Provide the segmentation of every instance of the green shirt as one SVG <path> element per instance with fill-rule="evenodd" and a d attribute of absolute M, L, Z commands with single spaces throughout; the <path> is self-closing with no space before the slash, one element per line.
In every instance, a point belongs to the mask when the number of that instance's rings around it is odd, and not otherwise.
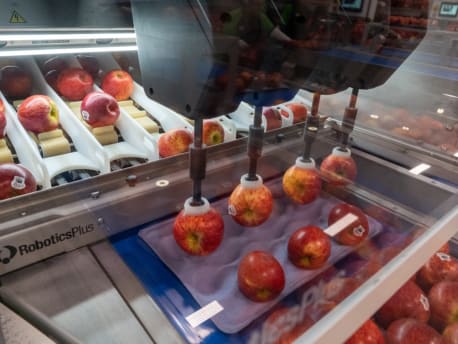
<path fill-rule="evenodd" d="M 239 8 L 230 12 L 230 20 L 223 24 L 223 32 L 228 35 L 237 36 L 248 43 L 253 43 L 261 39 L 267 38 L 275 28 L 274 24 L 273 24 L 265 13 L 260 13 L 255 17 L 250 18 L 243 15 L 242 9 Z"/>

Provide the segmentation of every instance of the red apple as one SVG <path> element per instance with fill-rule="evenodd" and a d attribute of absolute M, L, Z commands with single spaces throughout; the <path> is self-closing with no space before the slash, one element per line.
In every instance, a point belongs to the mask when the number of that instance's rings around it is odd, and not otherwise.
<path fill-rule="evenodd" d="M 32 88 L 32 79 L 30 75 L 24 70 L 21 67 L 8 65 L 4 67 L 0 70 L 0 90 L 7 98 L 12 99 L 22 99 L 27 97 L 31 94 Z"/>
<path fill-rule="evenodd" d="M 325 286 L 323 290 L 323 295 L 326 300 L 334 302 L 337 304 L 339 303 L 352 293 L 361 285 L 360 281 L 354 278 L 348 277 L 335 277 L 328 282 Z"/>
<path fill-rule="evenodd" d="M 70 68 L 66 69 L 59 73 L 57 80 L 57 89 L 59 94 L 71 101 L 77 101 L 82 99 L 89 93 L 93 90 L 93 79 L 91 75 L 84 70 L 80 68 Z"/>
<path fill-rule="evenodd" d="M 424 290 L 427 291 L 435 284 L 443 280 L 447 280 L 458 281 L 458 260 L 445 253 L 441 252 L 436 252 L 418 272 L 416 277 L 418 285 Z"/>
<path fill-rule="evenodd" d="M 358 208 L 354 206 L 345 203 L 341 203 L 333 207 L 330 212 L 328 216 L 328 225 L 330 226 L 348 214 L 352 214 L 358 218 L 346 226 L 334 237 L 336 241 L 343 245 L 348 245 L 352 246 L 356 245 L 360 243 L 368 236 L 369 232 L 369 225 L 368 220 L 365 214 Z"/>
<path fill-rule="evenodd" d="M 275 108 L 271 107 L 266 109 L 263 112 L 263 116 L 265 117 L 266 121 L 266 129 L 267 131 L 276 129 L 281 128 L 282 124 L 281 116 L 278 111 Z"/>
<path fill-rule="evenodd" d="M 202 199 L 205 204 L 198 206 L 192 205 L 192 198 L 185 201 L 184 209 L 178 215 L 175 220 L 173 230 L 174 238 L 179 247 L 190 255 L 204 256 L 208 255 L 216 250 L 222 242 L 224 233 L 224 222 L 221 215 L 215 209 L 211 207 L 206 199 Z"/>
<path fill-rule="evenodd" d="M 442 334 L 443 336 L 443 344 L 458 344 L 458 322 L 452 324 L 447 326 L 444 330 Z"/>
<path fill-rule="evenodd" d="M 224 142 L 224 129 L 222 125 L 216 120 L 204 120 L 203 123 L 203 135 L 202 139 L 204 144 L 208 146 L 219 144 Z"/>
<path fill-rule="evenodd" d="M 307 116 L 307 109 L 305 105 L 301 103 L 290 103 L 285 105 L 286 107 L 290 109 L 293 114 L 293 121 L 294 125 L 296 123 L 305 121 Z M 288 117 L 288 115 L 286 111 L 285 110 L 281 110 L 280 112 L 284 117 Z"/>
<path fill-rule="evenodd" d="M 297 230 L 290 236 L 287 247 L 289 260 L 297 267 L 305 269 L 317 269 L 323 266 L 327 261 L 331 253 L 331 242 L 329 237 L 321 228 L 312 225 L 300 228 Z"/>
<path fill-rule="evenodd" d="M 385 342 L 384 336 L 382 332 L 378 326 L 370 319 L 369 319 L 344 343 L 347 344 L 384 344 Z"/>
<path fill-rule="evenodd" d="M 238 286 L 241 292 L 249 299 L 256 302 L 264 302 L 272 300 L 279 296 L 285 285 L 285 275 L 282 267 L 275 257 L 268 253 L 263 251 L 252 251 L 243 257 L 240 262 L 238 269 Z"/>
<path fill-rule="evenodd" d="M 431 323 L 437 330 L 442 331 L 447 326 L 458 321 L 458 282 L 454 281 L 442 281 L 432 286 L 428 295 L 431 306 Z"/>
<path fill-rule="evenodd" d="M 87 55 L 77 55 L 77 58 L 79 62 L 85 71 L 86 71 L 94 77 L 96 77 L 97 76 L 100 69 L 100 67 L 97 58 L 93 56 Z"/>
<path fill-rule="evenodd" d="M 272 211 L 273 205 L 273 197 L 271 191 L 264 185 L 261 177 L 257 175 L 257 180 L 253 181 L 248 180 L 248 175 L 241 176 L 241 181 L 231 194 L 228 201 L 228 212 L 237 223 L 243 226 L 250 227 L 257 226 L 265 222 L 269 217 Z"/>
<path fill-rule="evenodd" d="M 428 299 L 420 288 L 415 283 L 409 280 L 376 312 L 375 318 L 379 325 L 386 328 L 395 320 L 403 318 L 414 318 L 424 323 L 428 322 L 430 315 L 430 307 Z"/>
<path fill-rule="evenodd" d="M 45 95 L 34 95 L 27 98 L 19 105 L 17 114 L 19 120 L 25 129 L 35 133 L 39 133 L 53 130 L 57 128 L 59 124 L 59 111 L 56 105 L 52 99 Z"/>
<path fill-rule="evenodd" d="M 0 139 L 2 139 L 4 137 L 6 129 L 6 119 L 4 105 L 1 99 L 0 102 Z"/>
<path fill-rule="evenodd" d="M 108 73 L 104 76 L 102 83 L 102 89 L 107 93 L 113 96 L 119 101 L 128 99 L 131 95 L 134 89 L 134 85 L 133 80 L 129 73 L 123 70 L 113 70 Z"/>
<path fill-rule="evenodd" d="M 188 130 L 184 129 L 173 129 L 164 133 L 159 137 L 158 141 L 158 145 L 159 155 L 164 158 L 172 156 L 183 153 L 188 151 L 190 145 L 193 141 L 193 136 Z"/>
<path fill-rule="evenodd" d="M 81 116 L 88 124 L 94 128 L 112 125 L 116 122 L 120 115 L 120 109 L 118 104 L 115 98 L 110 95 L 106 93 L 100 92 L 91 92 L 85 96 L 81 104 Z"/>
<path fill-rule="evenodd" d="M 289 168 L 284 174 L 282 182 L 283 189 L 286 195 L 294 201 L 300 204 L 306 204 L 314 201 L 319 196 L 321 189 L 321 179 L 319 173 L 315 167 L 315 163 L 313 159 L 307 162 L 301 158 L 297 158 L 295 165 Z"/>
<path fill-rule="evenodd" d="M 34 177 L 30 171 L 23 166 L 18 164 L 9 163 L 0 164 L 0 200 L 6 199 L 20 195 L 26 194 L 34 191 L 38 188 Z"/>
<path fill-rule="evenodd" d="M 438 333 L 431 327 L 424 323 L 412 318 L 402 318 L 391 323 L 387 330 L 386 336 L 388 343 L 393 344 L 443 344 L 442 339 L 439 333 Z"/>
<path fill-rule="evenodd" d="M 351 156 L 350 149 L 334 148 L 332 154 L 326 157 L 322 162 L 320 168 L 321 173 L 324 178 L 331 184 L 337 186 L 343 186 L 348 184 L 355 180 L 357 171 L 356 165 L 354 161 Z"/>

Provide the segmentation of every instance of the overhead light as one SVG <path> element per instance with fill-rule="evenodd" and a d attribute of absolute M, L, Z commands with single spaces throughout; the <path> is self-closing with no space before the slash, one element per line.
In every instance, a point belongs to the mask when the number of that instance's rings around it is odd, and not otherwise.
<path fill-rule="evenodd" d="M 422 163 L 409 170 L 409 172 L 413 174 L 418 175 L 424 172 L 430 168 L 431 168 L 431 165 L 426 164 Z"/>
<path fill-rule="evenodd" d="M 65 40 L 73 40 L 96 39 L 135 39 L 137 35 L 133 32 L 115 32 L 111 33 L 66 33 L 58 34 L 60 33 L 46 34 L 35 34 L 31 33 L 27 34 L 12 34 L 0 35 L 0 41 L 33 41 L 38 40 L 42 41 Z"/>
<path fill-rule="evenodd" d="M 374 119 L 378 119 L 379 117 L 379 115 L 374 114 L 370 114 L 370 117 Z"/>
<path fill-rule="evenodd" d="M 411 130 L 410 129 L 409 127 L 405 126 L 404 126 L 400 129 L 407 131 Z"/>
<path fill-rule="evenodd" d="M 458 153 L 457 151 L 454 155 L 454 156 L 458 158 Z"/>
<path fill-rule="evenodd" d="M 82 53 L 94 53 L 113 52 L 136 51 L 139 49 L 136 45 L 110 45 L 108 46 L 79 47 L 70 47 L 56 48 L 44 49 L 46 48 L 38 49 L 20 49 L 0 51 L 0 57 L 32 56 L 41 55 L 67 54 Z"/>
<path fill-rule="evenodd" d="M 445 110 L 442 108 L 438 108 L 437 111 L 438 114 L 443 114 Z"/>
<path fill-rule="evenodd" d="M 445 93 L 441 94 L 447 97 L 456 98 L 458 98 L 458 96 L 450 94 Z"/>

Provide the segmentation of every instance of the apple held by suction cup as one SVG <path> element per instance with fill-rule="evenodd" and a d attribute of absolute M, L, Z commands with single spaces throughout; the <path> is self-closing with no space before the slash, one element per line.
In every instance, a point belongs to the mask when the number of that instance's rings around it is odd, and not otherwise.
<path fill-rule="evenodd" d="M 262 178 L 258 175 L 256 175 L 257 180 L 248 180 L 248 174 L 241 176 L 240 184 L 233 191 L 229 198 L 228 205 L 228 212 L 236 222 L 243 226 L 250 227 L 258 226 L 265 222 L 271 215 L 273 207 L 273 199 L 271 191 L 263 184 Z"/>
<path fill-rule="evenodd" d="M 205 256 L 210 254 L 216 250 L 222 242 L 224 234 L 224 222 L 221 215 L 213 208 L 209 205 L 209 201 L 202 197 L 203 205 L 192 205 L 192 198 L 185 200 L 184 209 L 178 215 L 174 222 L 173 233 L 175 241 L 182 250 L 191 255 L 201 256 Z"/>

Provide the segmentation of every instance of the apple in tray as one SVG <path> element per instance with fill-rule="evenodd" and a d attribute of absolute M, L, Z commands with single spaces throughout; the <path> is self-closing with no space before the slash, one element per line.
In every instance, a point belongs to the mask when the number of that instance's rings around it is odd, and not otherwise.
<path fill-rule="evenodd" d="M 284 106 L 286 107 L 292 112 L 293 116 L 293 124 L 294 124 L 305 121 L 307 116 L 307 109 L 305 105 L 301 103 L 289 103 Z M 279 111 L 284 117 L 288 117 L 288 113 L 284 110 Z"/>
<path fill-rule="evenodd" d="M 435 284 L 443 280 L 449 280 L 458 281 L 458 260 L 455 258 L 445 253 L 441 252 L 436 252 L 418 272 L 416 276 L 417 283 L 423 290 L 427 291 Z"/>
<path fill-rule="evenodd" d="M 433 328 L 422 322 L 412 318 L 402 318 L 391 323 L 386 332 L 387 340 L 389 344 L 444 344 L 440 334 L 433 329 Z"/>
<path fill-rule="evenodd" d="M 56 84 L 56 88 L 59 94 L 71 101 L 77 101 L 81 100 L 89 93 L 93 90 L 93 79 L 91 75 L 83 69 L 79 68 L 68 68 L 60 72 L 57 78 Z"/>
<path fill-rule="evenodd" d="M 266 122 L 266 129 L 267 131 L 277 129 L 282 127 L 282 123 L 281 114 L 273 107 L 268 108 L 264 109 L 263 114 L 264 117 Z"/>
<path fill-rule="evenodd" d="M 447 326 L 444 330 L 442 334 L 443 334 L 443 344 L 457 344 L 458 342 L 458 322 L 456 322 L 452 324 Z"/>
<path fill-rule="evenodd" d="M 0 200 L 2 200 L 32 192 L 36 190 L 37 186 L 35 178 L 29 170 L 23 166 L 19 164 L 9 163 L 0 164 Z"/>
<path fill-rule="evenodd" d="M 271 192 L 263 183 L 262 178 L 258 175 L 256 175 L 257 180 L 248 180 L 248 175 L 243 175 L 241 178 L 240 183 L 231 194 L 228 201 L 228 212 L 237 223 L 243 226 L 250 227 L 258 226 L 265 222 L 269 218 L 273 208 L 273 197 Z"/>
<path fill-rule="evenodd" d="M 182 250 L 191 255 L 201 256 L 205 256 L 210 254 L 216 250 L 222 242 L 224 233 L 224 222 L 221 215 L 215 209 L 211 207 L 206 199 L 202 197 L 203 204 L 198 206 L 192 205 L 192 198 L 186 200 L 184 208 L 178 215 L 174 223 L 173 232 L 174 238 L 177 244 Z"/>
<path fill-rule="evenodd" d="M 134 89 L 134 85 L 133 80 L 130 74 L 123 70 L 112 70 L 106 74 L 102 81 L 101 88 L 102 86 L 103 91 L 111 95 L 119 101 L 126 100 L 130 97 Z"/>
<path fill-rule="evenodd" d="M 306 161 L 305 162 L 300 156 L 296 161 L 295 165 L 289 168 L 285 173 L 282 180 L 283 190 L 287 196 L 297 203 L 302 204 L 307 204 L 314 201 L 319 196 L 321 189 L 321 178 L 315 166 L 314 160 Z"/>
<path fill-rule="evenodd" d="M 239 289 L 243 295 L 252 301 L 257 302 L 266 302 L 274 299 L 280 295 L 285 286 L 285 274 L 283 268 L 276 258 L 269 253 L 264 251 L 252 251 L 243 257 L 239 264 L 237 277 Z"/>
<path fill-rule="evenodd" d="M 328 216 L 328 225 L 330 226 L 350 214 L 356 217 L 353 221 L 348 224 L 335 235 L 335 240 L 339 243 L 343 245 L 353 246 L 358 244 L 362 242 L 368 236 L 369 232 L 369 223 L 367 218 L 363 211 L 356 207 L 346 203 L 342 203 L 333 207 L 330 212 Z"/>
<path fill-rule="evenodd" d="M 27 97 L 31 94 L 32 90 L 32 78 L 25 70 L 20 67 L 13 65 L 3 67 L 0 71 L 0 89 L 3 94 L 8 98 L 13 100 L 20 99 Z"/>
<path fill-rule="evenodd" d="M 373 320 L 369 319 L 344 343 L 347 344 L 385 344 L 385 341 L 383 333 Z"/>
<path fill-rule="evenodd" d="M 344 186 L 350 183 L 356 179 L 357 170 L 355 162 L 351 156 L 351 151 L 347 148 L 343 148 L 337 147 L 333 149 L 332 153 L 323 160 L 320 167 L 320 170 L 323 177 L 329 184 L 337 186 Z"/>
<path fill-rule="evenodd" d="M 116 122 L 120 115 L 120 109 L 118 104 L 115 98 L 108 94 L 103 92 L 91 92 L 85 96 L 81 104 L 81 115 L 85 122 L 93 128 L 107 126 L 112 125 Z"/>
<path fill-rule="evenodd" d="M 193 136 L 191 132 L 185 129 L 178 128 L 180 129 L 172 129 L 164 133 L 159 137 L 158 142 L 158 148 L 160 157 L 164 158 L 187 152 L 189 150 L 189 146 L 193 143 Z"/>
<path fill-rule="evenodd" d="M 59 111 L 56 105 L 52 99 L 45 95 L 34 95 L 27 98 L 19 105 L 17 113 L 19 120 L 25 129 L 35 133 L 40 133 L 50 131 L 58 128 L 59 124 Z"/>
<path fill-rule="evenodd" d="M 216 120 L 204 120 L 203 123 L 203 135 L 202 139 L 204 144 L 208 146 L 219 144 L 224 142 L 224 137 L 225 135 L 223 126 Z"/>
<path fill-rule="evenodd" d="M 458 282 L 454 281 L 442 281 L 434 285 L 429 292 L 428 296 L 431 307 L 431 325 L 435 327 L 437 330 L 441 331 L 447 326 L 458 322 Z"/>
<path fill-rule="evenodd" d="M 331 241 L 329 237 L 321 228 L 312 225 L 300 228 L 297 230 L 290 236 L 287 247 L 289 260 L 297 267 L 304 269 L 317 269 L 323 266 L 327 261 L 331 253 Z"/>
<path fill-rule="evenodd" d="M 430 304 L 427 297 L 420 288 L 415 283 L 409 280 L 376 312 L 375 318 L 379 325 L 386 328 L 394 321 L 403 318 L 412 318 L 424 323 L 427 323 L 430 317 Z"/>

